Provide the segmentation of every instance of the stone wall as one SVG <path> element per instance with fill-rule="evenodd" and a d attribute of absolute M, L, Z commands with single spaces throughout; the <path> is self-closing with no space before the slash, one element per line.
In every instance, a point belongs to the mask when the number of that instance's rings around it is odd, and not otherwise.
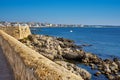
<path fill-rule="evenodd" d="M 3 51 L 3 52 L 8 60 L 13 70 L 15 78 L 15 80 L 84 80 L 81 77 L 74 74 L 69 71 L 63 67 L 58 65 L 58 64 L 55 63 L 43 56 L 31 49 L 26 46 L 14 38 L 4 32 L 0 30 L 0 45 Z"/>
<path fill-rule="evenodd" d="M 0 25 L 0 29 L 4 31 L 10 35 L 17 39 L 21 39 L 26 37 L 31 34 L 29 27 L 30 26 L 7 26 L 1 27 Z"/>

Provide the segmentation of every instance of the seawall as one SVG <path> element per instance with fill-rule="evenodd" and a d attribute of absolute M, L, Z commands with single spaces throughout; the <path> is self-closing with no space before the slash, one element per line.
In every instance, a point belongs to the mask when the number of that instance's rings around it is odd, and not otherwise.
<path fill-rule="evenodd" d="M 64 67 L 60 66 L 52 61 L 41 55 L 33 50 L 29 48 L 25 45 L 18 41 L 18 40 L 7 34 L 1 30 L 0 31 L 0 45 L 2 49 L 4 54 L 9 62 L 13 70 L 15 78 L 15 80 L 84 80 L 81 77 L 76 75 L 72 73 L 66 69 Z"/>

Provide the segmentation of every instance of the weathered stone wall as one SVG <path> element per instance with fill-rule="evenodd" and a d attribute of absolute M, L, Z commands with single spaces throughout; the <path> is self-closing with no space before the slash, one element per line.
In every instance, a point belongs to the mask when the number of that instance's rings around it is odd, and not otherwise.
<path fill-rule="evenodd" d="M 0 29 L 4 31 L 10 35 L 17 39 L 21 39 L 26 37 L 31 34 L 29 27 L 30 26 L 9 26 L 1 27 L 0 25 Z"/>
<path fill-rule="evenodd" d="M 55 63 L 43 56 L 31 49 L 26 46 L 14 38 L 4 32 L 0 30 L 0 45 L 3 51 L 3 52 L 8 60 L 13 70 L 15 76 L 15 80 L 84 80 L 81 77 L 74 74 L 69 71 L 61 66 L 59 66 L 59 65 Z"/>

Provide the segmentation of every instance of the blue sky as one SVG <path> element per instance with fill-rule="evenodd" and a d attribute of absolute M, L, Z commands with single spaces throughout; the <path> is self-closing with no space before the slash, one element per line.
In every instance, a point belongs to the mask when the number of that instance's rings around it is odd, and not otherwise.
<path fill-rule="evenodd" d="M 65 24 L 63 23 L 70 24 L 97 24 L 114 25 L 120 25 L 120 0 L 0 0 L 0 20 L 3 21 L 28 21 L 45 22 L 56 23 L 60 23 Z"/>

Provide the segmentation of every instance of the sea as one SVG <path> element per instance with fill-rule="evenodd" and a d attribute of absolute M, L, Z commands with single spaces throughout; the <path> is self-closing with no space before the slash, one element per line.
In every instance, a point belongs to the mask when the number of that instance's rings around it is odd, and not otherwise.
<path fill-rule="evenodd" d="M 89 46 L 84 46 L 83 48 L 86 52 L 90 52 L 97 55 L 101 58 L 104 59 L 109 58 L 107 59 L 112 59 L 116 57 L 119 58 L 120 58 L 120 28 L 113 28 L 115 27 L 107 28 L 87 28 L 71 27 L 65 27 L 59 28 L 61 27 L 57 27 L 55 28 L 31 28 L 31 30 L 32 34 L 49 35 L 49 36 L 60 37 L 69 39 L 74 40 L 75 44 L 78 45 L 91 45 Z M 97 70 L 93 70 L 88 66 L 86 66 L 82 64 L 77 64 L 78 66 L 83 68 L 87 70 L 92 74 L 92 79 L 90 80 L 108 80 L 104 75 L 100 75 L 99 77 L 94 76 L 94 75 Z"/>

